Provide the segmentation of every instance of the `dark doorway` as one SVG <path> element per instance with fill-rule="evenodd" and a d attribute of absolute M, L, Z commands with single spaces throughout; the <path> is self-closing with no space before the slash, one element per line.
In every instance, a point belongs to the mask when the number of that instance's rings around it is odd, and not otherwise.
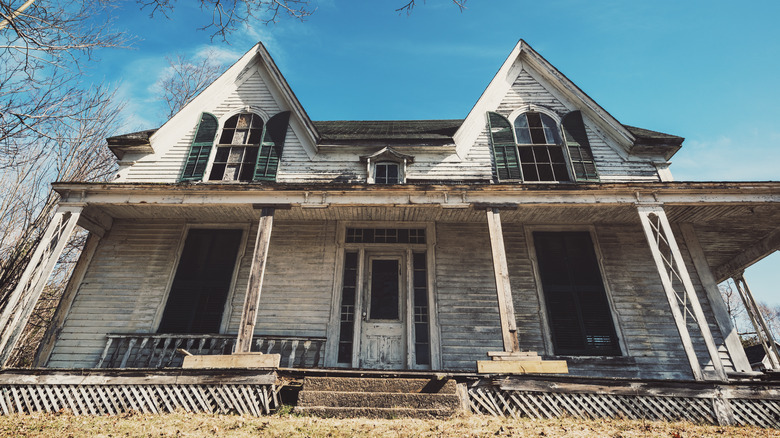
<path fill-rule="evenodd" d="M 231 282 L 243 230 L 227 229 L 191 229 L 187 236 L 158 332 L 163 333 L 218 333 L 220 328 L 225 305 Z"/>

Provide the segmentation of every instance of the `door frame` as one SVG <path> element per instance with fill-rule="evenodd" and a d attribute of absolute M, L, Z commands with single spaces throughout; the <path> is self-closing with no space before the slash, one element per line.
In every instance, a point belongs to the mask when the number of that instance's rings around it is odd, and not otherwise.
<path fill-rule="evenodd" d="M 397 324 L 402 325 L 402 338 L 404 354 L 404 365 L 408 367 L 410 363 L 410 339 L 412 339 L 412 327 L 409 319 L 410 313 L 407 309 L 409 308 L 409 276 L 407 259 L 408 251 L 404 248 L 399 248 L 395 250 L 367 248 L 363 254 L 363 283 L 359 289 L 360 294 L 357 298 L 355 315 L 356 321 L 353 343 L 353 364 L 357 363 L 358 367 L 364 367 L 361 359 L 364 337 L 364 325 L 374 323 L 392 323 L 396 320 L 371 320 L 370 311 L 372 290 L 371 285 L 373 276 L 372 261 L 377 260 L 396 260 L 398 264 L 398 313 Z"/>
<path fill-rule="evenodd" d="M 406 327 L 406 369 L 436 370 L 441 368 L 440 327 L 438 321 L 438 309 L 435 290 L 435 259 L 436 231 L 435 224 L 431 222 L 351 221 L 340 221 L 337 226 L 335 247 L 336 253 L 334 271 L 330 321 L 327 330 L 325 367 L 359 368 L 362 314 L 355 312 L 352 354 L 351 364 L 338 363 L 338 355 L 344 263 L 345 251 L 353 251 L 358 253 L 356 302 L 355 309 L 362 309 L 365 292 L 366 253 L 382 253 L 405 252 L 404 281 L 406 292 L 404 307 Z M 416 366 L 414 347 L 413 264 L 413 255 L 415 251 L 420 252 L 425 251 L 428 301 L 430 366 Z M 424 228 L 426 235 L 425 244 L 366 243 L 345 243 L 346 228 L 376 228 L 399 229 Z"/>

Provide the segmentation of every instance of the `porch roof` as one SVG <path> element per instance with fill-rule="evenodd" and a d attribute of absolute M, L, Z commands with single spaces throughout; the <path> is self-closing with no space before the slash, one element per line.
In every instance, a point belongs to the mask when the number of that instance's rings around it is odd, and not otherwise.
<path fill-rule="evenodd" d="M 780 248 L 780 182 L 695 182 L 519 185 L 515 184 L 388 185 L 346 184 L 241 184 L 219 183 L 187 184 L 109 183 L 54 183 L 54 188 L 61 196 L 61 206 L 84 207 L 81 224 L 88 229 L 108 229 L 114 219 L 137 219 L 173 222 L 189 221 L 203 223 L 243 223 L 256 221 L 260 215 L 260 207 L 277 207 L 275 218 L 281 221 L 308 221 L 461 222 L 486 222 L 485 208 L 500 207 L 502 222 L 533 225 L 593 225 L 630 224 L 639 227 L 638 205 L 662 205 L 671 223 L 692 223 L 718 282 Z"/>

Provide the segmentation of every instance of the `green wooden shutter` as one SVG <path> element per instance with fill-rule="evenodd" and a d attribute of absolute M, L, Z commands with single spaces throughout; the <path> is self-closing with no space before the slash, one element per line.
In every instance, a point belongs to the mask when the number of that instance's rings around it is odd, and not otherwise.
<path fill-rule="evenodd" d="M 272 116 L 266 124 L 259 151 L 253 179 L 256 181 L 275 181 L 280 159 L 282 155 L 283 148 L 289 122 L 290 111 L 285 111 Z"/>
<path fill-rule="evenodd" d="M 599 177 L 596 168 L 595 163 L 581 113 L 578 109 L 569 113 L 563 118 L 562 124 L 566 145 L 571 162 L 573 172 L 576 181 L 599 181 Z"/>
<path fill-rule="evenodd" d="M 214 115 L 203 112 L 199 123 L 181 176 L 180 181 L 187 181 L 202 180 L 209 157 L 212 145 L 218 129 L 218 123 L 217 119 Z"/>
<path fill-rule="evenodd" d="M 496 174 L 499 181 L 511 179 L 520 179 L 522 177 L 518 155 L 511 124 L 507 119 L 499 114 L 492 112 L 488 113 L 489 128 L 493 150 Z"/>

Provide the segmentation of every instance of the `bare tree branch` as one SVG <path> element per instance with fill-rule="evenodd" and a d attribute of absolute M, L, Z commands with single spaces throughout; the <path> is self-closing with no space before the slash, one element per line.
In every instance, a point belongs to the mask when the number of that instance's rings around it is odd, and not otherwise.
<path fill-rule="evenodd" d="M 224 71 L 224 66 L 216 61 L 213 53 L 208 53 L 199 61 L 189 58 L 180 54 L 166 58 L 169 64 L 168 71 L 160 80 L 157 85 L 161 92 L 161 99 L 165 101 L 169 110 L 166 118 L 170 118 L 217 78 Z"/>

